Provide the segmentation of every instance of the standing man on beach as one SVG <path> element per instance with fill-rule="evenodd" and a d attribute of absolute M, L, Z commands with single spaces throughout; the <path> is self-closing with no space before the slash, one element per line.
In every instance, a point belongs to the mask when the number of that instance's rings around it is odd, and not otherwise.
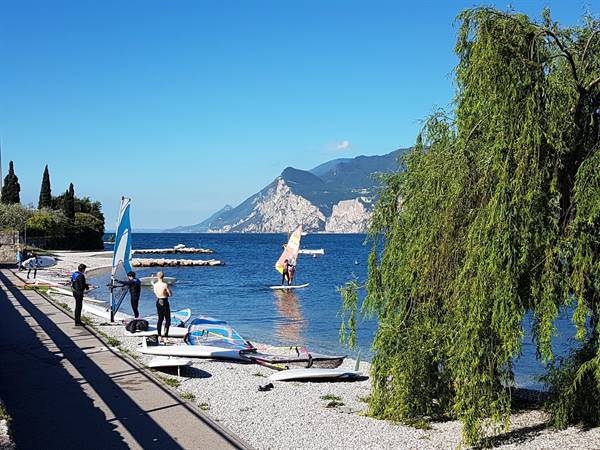
<path fill-rule="evenodd" d="M 85 275 L 84 275 L 86 268 L 86 264 L 80 264 L 77 271 L 73 272 L 71 279 L 73 294 L 75 301 L 75 326 L 82 326 L 81 316 L 83 301 L 84 292 L 90 288 L 86 281 Z"/>
<path fill-rule="evenodd" d="M 172 295 L 172 293 L 166 282 L 163 281 L 164 276 L 164 272 L 157 272 L 157 280 L 154 284 L 153 288 L 157 299 L 156 305 L 158 317 L 157 326 L 157 330 L 159 338 L 161 337 L 163 319 L 165 322 L 165 330 L 164 337 L 168 336 L 171 318 L 169 299 Z"/>
<path fill-rule="evenodd" d="M 135 318 L 139 318 L 139 312 L 138 308 L 141 291 L 141 284 L 140 279 L 136 278 L 136 274 L 134 271 L 130 271 L 127 275 L 128 275 L 128 280 L 123 282 L 122 281 L 123 285 L 127 285 L 129 290 L 132 309 Z"/>
<path fill-rule="evenodd" d="M 34 274 L 33 276 L 34 280 L 37 276 L 38 260 L 36 253 L 35 255 L 35 252 L 32 256 L 33 260 L 30 264 L 28 269 L 27 278 L 28 280 L 30 277 L 30 273 L 33 268 Z"/>

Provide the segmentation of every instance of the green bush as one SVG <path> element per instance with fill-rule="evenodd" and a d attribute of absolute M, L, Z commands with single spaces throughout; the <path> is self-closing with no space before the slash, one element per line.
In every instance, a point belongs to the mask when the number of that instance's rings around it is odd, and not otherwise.
<path fill-rule="evenodd" d="M 75 228 L 76 238 L 78 242 L 78 248 L 83 249 L 97 249 L 103 247 L 104 222 L 91 214 L 77 212 L 79 213 L 75 213 Z"/>
<path fill-rule="evenodd" d="M 34 210 L 25 207 L 17 203 L 9 204 L 0 203 L 0 229 L 14 229 L 22 232 L 25 228 L 26 221 L 34 214 Z"/>

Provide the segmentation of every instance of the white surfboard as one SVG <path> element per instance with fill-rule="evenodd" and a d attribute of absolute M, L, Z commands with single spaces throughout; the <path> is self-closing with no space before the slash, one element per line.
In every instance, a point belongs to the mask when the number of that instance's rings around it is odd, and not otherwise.
<path fill-rule="evenodd" d="M 157 277 L 153 276 L 148 276 L 150 277 L 141 277 L 139 278 L 142 286 L 151 286 L 157 281 Z M 176 282 L 176 278 L 174 277 L 163 277 L 163 281 L 169 285 L 175 284 Z"/>
<path fill-rule="evenodd" d="M 91 314 L 106 320 L 110 320 L 110 308 L 88 303 L 83 301 L 82 311 L 85 313 Z M 121 312 L 117 312 L 114 317 L 114 321 L 120 322 L 133 319 L 134 317 L 130 315 Z"/>
<path fill-rule="evenodd" d="M 303 368 L 297 369 L 284 370 L 273 374 L 268 378 L 272 381 L 282 381 L 305 380 L 318 380 L 329 379 L 333 380 L 348 379 L 352 379 L 362 377 L 362 373 L 355 371 L 340 369 Z"/>
<path fill-rule="evenodd" d="M 294 285 L 288 286 L 286 285 L 270 286 L 270 289 L 275 290 L 289 290 L 305 288 L 309 286 L 309 283 L 305 283 L 307 284 L 298 285 Z"/>
<path fill-rule="evenodd" d="M 148 367 L 153 368 L 171 367 L 175 367 L 188 366 L 192 364 L 192 361 L 190 359 L 171 357 L 157 357 L 148 362 Z"/>
<path fill-rule="evenodd" d="M 185 344 L 167 345 L 147 346 L 145 340 L 143 340 L 142 348 L 137 348 L 139 352 L 149 355 L 187 357 L 225 359 L 243 360 L 238 350 L 233 350 L 221 347 L 198 345 L 189 345 Z"/>
<path fill-rule="evenodd" d="M 31 257 L 21 263 L 22 267 L 28 269 L 32 269 L 36 267 L 40 269 L 51 267 L 57 264 L 56 258 L 49 256 L 38 256 L 36 257 Z"/>
<path fill-rule="evenodd" d="M 177 375 L 181 377 L 181 367 L 188 366 L 192 365 L 192 361 L 188 359 L 167 357 L 157 357 L 148 362 L 148 367 L 155 369 L 160 369 L 177 367 Z"/>
<path fill-rule="evenodd" d="M 145 337 L 157 335 L 157 326 L 150 325 L 147 331 L 139 331 L 134 333 L 128 332 L 130 331 L 125 330 L 125 335 L 135 337 Z M 171 326 L 169 329 L 169 334 L 165 337 L 182 338 L 186 335 L 188 331 L 187 327 L 181 327 Z M 163 326 L 163 337 L 164 335 L 164 324 Z"/>

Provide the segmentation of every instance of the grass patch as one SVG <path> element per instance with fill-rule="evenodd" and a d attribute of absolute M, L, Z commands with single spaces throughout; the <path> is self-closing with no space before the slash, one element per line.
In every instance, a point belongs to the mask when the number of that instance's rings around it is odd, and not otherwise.
<path fill-rule="evenodd" d="M 124 347 L 120 346 L 118 347 L 121 352 L 126 354 L 130 357 L 137 361 L 141 361 L 141 357 L 137 354 Z"/>
<path fill-rule="evenodd" d="M 114 347 L 118 347 L 121 345 L 121 341 L 112 337 L 108 337 L 107 342 L 109 346 Z"/>
<path fill-rule="evenodd" d="M 368 404 L 370 400 L 370 396 L 361 396 L 357 397 L 357 400 L 361 402 L 366 403 Z"/>
<path fill-rule="evenodd" d="M 68 304 L 61 302 L 56 302 L 59 306 L 66 310 L 71 311 L 71 309 L 68 305 Z"/>
<path fill-rule="evenodd" d="M 82 318 L 81 319 L 84 324 L 93 328 L 96 329 L 96 328 L 93 322 L 90 318 L 86 316 L 82 316 Z"/>
<path fill-rule="evenodd" d="M 341 397 L 331 394 L 327 394 L 320 397 L 322 400 L 333 401 L 341 401 L 342 399 Z"/>
<path fill-rule="evenodd" d="M 180 394 L 180 395 L 183 399 L 192 401 L 195 400 L 195 396 L 193 393 L 185 392 L 183 393 Z"/>
<path fill-rule="evenodd" d="M 49 286 L 31 285 L 27 285 L 22 288 L 25 290 L 33 290 L 39 293 L 43 294 L 47 294 L 49 289 Z"/>
<path fill-rule="evenodd" d="M 409 421 L 405 422 L 407 425 L 417 429 L 426 430 L 431 430 L 432 428 L 430 424 L 426 420 L 422 419 L 416 419 Z"/>
<path fill-rule="evenodd" d="M 210 409 L 210 405 L 207 403 L 200 403 L 198 406 L 201 410 L 205 411 L 209 411 Z"/>
<path fill-rule="evenodd" d="M 327 408 L 334 408 L 346 405 L 341 401 L 333 400 L 331 401 L 330 401 L 324 406 Z"/>
<path fill-rule="evenodd" d="M 259 372 L 256 372 L 252 375 L 256 377 L 260 377 L 264 378 L 265 376 L 262 372 L 258 371 Z"/>
<path fill-rule="evenodd" d="M 168 386 L 175 388 L 179 387 L 180 383 L 179 381 L 173 378 L 164 377 L 160 376 L 159 378 L 165 382 Z"/>
<path fill-rule="evenodd" d="M 342 398 L 333 394 L 327 394 L 320 397 L 323 400 L 327 401 L 326 405 L 324 406 L 327 408 L 335 408 L 340 406 L 344 406 L 345 404 L 342 400 Z"/>

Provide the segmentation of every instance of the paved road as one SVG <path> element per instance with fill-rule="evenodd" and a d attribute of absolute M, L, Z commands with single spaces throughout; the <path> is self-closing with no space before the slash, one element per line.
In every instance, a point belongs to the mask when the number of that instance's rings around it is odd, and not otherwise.
<path fill-rule="evenodd" d="M 9 269 L 1 269 L 0 277 L 0 395 L 13 419 L 11 424 L 17 449 L 120 449 L 124 448 L 197 449 L 228 449 L 245 448 L 243 443 L 206 417 L 194 406 L 180 400 L 141 369 L 110 350 L 86 328 L 74 326 L 73 319 L 33 290 L 19 290 L 15 285 L 22 284 Z"/>

